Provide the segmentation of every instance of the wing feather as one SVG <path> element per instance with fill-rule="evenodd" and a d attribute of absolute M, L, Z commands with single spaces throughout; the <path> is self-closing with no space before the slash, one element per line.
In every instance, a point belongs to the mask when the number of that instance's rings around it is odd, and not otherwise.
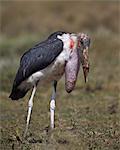
<path fill-rule="evenodd" d="M 47 43 L 47 42 L 38 46 L 36 46 L 32 48 L 22 56 L 20 63 L 20 66 L 16 75 L 14 82 L 14 86 L 19 86 L 21 82 L 28 78 L 29 76 L 38 71 L 43 69 L 52 63 L 58 55 L 62 52 L 63 48 L 63 43 L 62 41 L 58 39 L 54 39 L 53 41 Z"/>
<path fill-rule="evenodd" d="M 39 43 L 32 48 L 25 52 L 21 58 L 20 63 L 20 65 L 15 78 L 12 89 L 11 93 L 9 97 L 10 98 L 13 100 L 17 100 L 25 96 L 28 91 L 31 88 L 19 88 L 19 85 L 30 76 L 34 73 L 45 68 L 46 67 L 51 64 L 62 51 L 63 49 L 63 42 L 57 38 L 58 33 L 60 35 L 64 34 L 66 32 L 59 31 L 50 35 L 47 39 L 48 40 L 42 41 L 44 42 Z"/>

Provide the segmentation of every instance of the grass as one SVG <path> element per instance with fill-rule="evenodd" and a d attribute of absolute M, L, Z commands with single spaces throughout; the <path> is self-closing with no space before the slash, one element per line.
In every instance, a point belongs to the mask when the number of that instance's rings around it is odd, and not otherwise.
<path fill-rule="evenodd" d="M 120 104 L 120 83 L 119 79 L 120 71 L 119 52 L 120 48 L 119 39 L 119 1 L 101 1 L 92 1 L 87 2 L 53 2 L 25 2 L 9 1 L 1 2 L 1 32 L 2 38 L 0 38 L 0 103 L 0 149 L 5 150 L 69 150 L 120 150 Z M 64 87 L 64 78 L 61 79 L 57 88 L 57 94 L 55 118 L 55 122 L 56 128 L 52 131 L 50 131 L 49 124 L 50 117 L 49 108 L 49 101 L 52 90 L 50 86 L 46 87 L 41 87 L 38 89 L 34 99 L 34 104 L 30 126 L 26 140 L 23 140 L 23 134 L 26 121 L 27 109 L 27 105 L 30 94 L 30 91 L 21 101 L 12 101 L 8 98 L 15 75 L 16 72 L 19 65 L 20 56 L 29 48 L 46 37 L 51 32 L 56 30 L 63 30 L 73 32 L 87 31 L 89 33 L 92 40 L 91 47 L 89 51 L 90 65 L 89 82 L 85 85 L 82 70 L 81 68 L 75 89 L 71 94 L 67 94 Z"/>

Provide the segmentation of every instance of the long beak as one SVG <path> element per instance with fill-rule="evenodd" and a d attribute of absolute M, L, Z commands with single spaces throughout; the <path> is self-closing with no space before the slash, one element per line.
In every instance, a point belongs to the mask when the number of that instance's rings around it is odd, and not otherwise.
<path fill-rule="evenodd" d="M 88 54 L 88 47 L 86 47 L 83 51 L 83 59 L 82 63 L 83 71 L 84 75 L 85 83 L 89 80 L 87 78 L 89 71 L 89 67 Z"/>

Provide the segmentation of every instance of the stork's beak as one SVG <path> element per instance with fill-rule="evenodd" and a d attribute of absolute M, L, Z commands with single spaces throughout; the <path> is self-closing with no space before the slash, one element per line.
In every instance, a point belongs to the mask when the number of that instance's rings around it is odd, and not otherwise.
<path fill-rule="evenodd" d="M 78 33 L 77 38 L 78 36 L 78 48 L 80 51 L 80 60 L 82 64 L 84 76 L 85 82 L 89 81 L 88 80 L 87 78 L 89 70 L 89 62 L 88 58 L 89 60 L 88 55 L 88 50 L 90 46 L 90 37 L 86 34 L 82 33 Z"/>
<path fill-rule="evenodd" d="M 83 48 L 83 59 L 82 63 L 83 71 L 84 75 L 85 83 L 89 80 L 87 78 L 89 71 L 89 67 L 88 54 L 88 48 L 87 46 L 84 50 Z"/>

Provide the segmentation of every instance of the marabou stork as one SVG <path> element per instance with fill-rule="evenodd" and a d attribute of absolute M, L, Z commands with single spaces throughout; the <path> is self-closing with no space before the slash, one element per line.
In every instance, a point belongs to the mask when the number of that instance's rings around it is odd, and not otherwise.
<path fill-rule="evenodd" d="M 76 82 L 80 64 L 82 64 L 84 75 L 85 81 L 86 83 L 86 77 L 88 73 L 89 69 L 88 56 L 88 49 L 90 45 L 90 39 L 86 34 L 82 33 L 75 34 L 71 33 L 67 33 L 62 31 L 57 31 L 49 36 L 46 40 L 36 45 L 23 54 L 20 61 L 20 65 L 13 83 L 12 91 L 9 97 L 13 100 L 17 100 L 24 97 L 28 91 L 32 88 L 33 88 L 33 90 L 30 98 L 28 104 L 28 111 L 26 127 L 24 135 L 25 137 L 27 132 L 33 105 L 33 98 L 35 94 L 38 85 L 45 85 L 51 83 L 53 83 L 53 90 L 50 103 L 50 122 L 51 120 L 50 125 L 53 130 L 54 127 L 54 113 L 55 109 L 56 89 L 58 80 L 62 77 L 65 72 L 65 77 L 66 83 L 65 81 L 66 90 L 69 94 L 74 88 Z"/>

